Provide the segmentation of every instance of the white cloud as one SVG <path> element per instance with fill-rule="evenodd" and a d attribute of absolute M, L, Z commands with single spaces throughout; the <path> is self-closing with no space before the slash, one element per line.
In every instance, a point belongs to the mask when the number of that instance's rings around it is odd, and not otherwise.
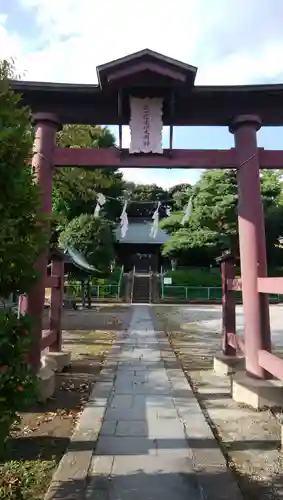
<path fill-rule="evenodd" d="M 199 67 L 197 84 L 234 84 L 283 81 L 283 33 L 282 29 L 283 7 L 282 0 L 272 0 L 272 8 L 269 0 L 260 0 L 260 9 L 258 0 L 218 0 L 214 3 L 210 0 L 165 0 L 161 3 L 153 0 L 144 0 L 137 2 L 126 0 L 109 0 L 105 2 L 90 0 L 19 0 L 23 8 L 33 12 L 40 34 L 36 49 L 31 51 L 31 45 L 17 35 L 6 31 L 7 16 L 0 14 L 0 57 L 16 56 L 19 71 L 26 70 L 25 78 L 37 80 L 96 83 L 96 66 L 114 59 L 147 47 L 167 55 Z M 140 180 L 144 179 L 144 171 L 135 170 L 126 174 Z"/>
<path fill-rule="evenodd" d="M 273 0 L 271 10 L 269 0 L 262 0 L 258 10 L 258 0 L 219 0 L 215 3 L 208 0 L 175 0 L 173 8 L 171 1 L 165 0 L 162 4 L 148 0 L 136 2 L 109 0 L 105 2 L 96 2 L 88 0 L 19 0 L 23 7 L 32 11 L 40 32 L 39 49 L 31 52 L 26 50 L 26 44 L 16 34 L 8 34 L 5 28 L 6 14 L 0 14 L 0 56 L 15 55 L 21 67 L 26 67 L 26 78 L 41 80 L 84 82 L 95 82 L 97 65 L 146 47 L 198 66 L 199 72 L 197 83 L 211 84 L 224 83 L 247 83 L 261 79 L 276 79 L 283 69 L 283 62 L 281 56 L 283 45 L 283 35 L 281 24 L 283 13 L 282 0 Z"/>
<path fill-rule="evenodd" d="M 14 34 L 9 34 L 6 28 L 7 16 L 6 14 L 0 14 L 0 59 L 9 59 L 13 56 L 14 57 L 21 53 L 21 38 Z"/>
<path fill-rule="evenodd" d="M 26 66 L 27 76 L 34 79 L 80 82 L 96 82 L 95 69 L 97 65 L 146 47 L 199 66 L 198 83 L 210 84 L 247 83 L 254 80 L 276 77 L 283 69 L 283 60 L 271 56 L 280 54 L 283 48 L 283 35 L 281 25 L 283 14 L 283 5 L 281 0 L 273 0 L 271 10 L 269 0 L 261 0 L 260 9 L 257 0 L 219 0 L 215 3 L 208 0 L 175 0 L 174 6 L 170 0 L 165 0 L 162 4 L 148 0 L 136 2 L 110 0 L 98 3 L 90 0 L 21 0 L 23 6 L 34 9 L 45 45 L 43 49 L 23 56 Z"/>

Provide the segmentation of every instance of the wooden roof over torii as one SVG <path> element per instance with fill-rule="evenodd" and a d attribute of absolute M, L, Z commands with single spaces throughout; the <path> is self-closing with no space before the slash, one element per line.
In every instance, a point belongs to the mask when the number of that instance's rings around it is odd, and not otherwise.
<path fill-rule="evenodd" d="M 33 112 L 44 112 L 55 113 L 63 124 L 70 123 L 112 125 L 128 125 L 130 116 L 129 95 L 141 96 L 146 93 L 148 97 L 157 95 L 164 97 L 163 118 L 164 125 L 184 126 L 201 125 L 228 126 L 233 118 L 240 114 L 252 114 L 259 115 L 264 126 L 283 125 L 283 84 L 227 86 L 195 86 L 197 68 L 146 49 L 141 51 L 97 67 L 98 85 L 82 84 L 71 84 L 19 81 L 11 81 L 12 89 L 22 94 L 22 103 L 30 106 Z"/>

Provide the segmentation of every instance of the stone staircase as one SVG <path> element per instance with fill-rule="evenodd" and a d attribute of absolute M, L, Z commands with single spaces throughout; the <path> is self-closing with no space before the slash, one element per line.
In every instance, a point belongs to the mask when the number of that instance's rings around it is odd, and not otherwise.
<path fill-rule="evenodd" d="M 133 285 L 132 298 L 132 303 L 150 303 L 151 301 L 151 297 L 150 284 L 151 276 L 148 274 L 143 275 L 141 274 L 135 274 L 134 277 Z"/>

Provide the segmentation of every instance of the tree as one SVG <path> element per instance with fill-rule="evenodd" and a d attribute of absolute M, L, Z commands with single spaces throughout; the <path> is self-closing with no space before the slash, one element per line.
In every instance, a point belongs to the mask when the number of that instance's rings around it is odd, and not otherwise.
<path fill-rule="evenodd" d="M 282 250 L 279 244 L 279 240 L 283 233 L 283 210 L 282 187 L 282 175 L 280 171 L 275 170 L 273 171 L 263 171 L 261 174 L 261 191 L 265 214 L 265 224 L 266 242 L 268 262 L 275 266 L 282 265 Z"/>
<path fill-rule="evenodd" d="M 89 214 L 83 214 L 70 221 L 60 236 L 59 243 L 64 248 L 71 247 L 85 255 L 87 261 L 99 270 L 104 272 L 108 271 L 111 263 L 115 255 L 115 251 L 114 247 L 115 239 L 112 223 L 104 218 L 97 218 Z"/>
<path fill-rule="evenodd" d="M 10 77 L 13 70 L 5 60 L 0 66 L 0 179 L 0 276 L 0 297 L 6 297 L 11 293 L 23 293 L 28 292 L 36 277 L 33 266 L 41 250 L 46 243 L 46 236 L 43 231 L 42 218 L 38 216 L 39 202 L 39 190 L 34 182 L 31 166 L 26 163 L 26 159 L 31 156 L 33 137 L 30 126 L 30 110 L 19 106 L 20 97 L 9 89 L 7 83 L 7 77 Z"/>
<path fill-rule="evenodd" d="M 70 124 L 64 126 L 62 130 L 58 134 L 57 138 L 57 142 L 58 146 L 67 148 L 80 147 L 105 148 L 115 147 L 115 137 L 107 127 L 94 126 L 88 125 Z"/>
<path fill-rule="evenodd" d="M 210 263 L 213 263 L 216 253 L 228 248 L 238 251 L 238 233 L 237 210 L 238 198 L 237 175 L 236 171 L 214 170 L 216 171 L 206 171 L 192 190 L 193 200 L 192 214 L 184 227 L 180 226 L 184 211 L 174 212 L 169 218 L 162 221 L 161 226 L 173 236 L 164 246 L 163 251 L 164 255 L 185 256 L 185 250 L 187 245 L 188 259 L 192 258 L 191 249 L 199 249 L 199 257 L 206 246 L 206 258 L 210 254 Z M 274 254 L 275 244 L 283 229 L 278 223 L 282 209 L 280 204 L 281 188 L 280 173 L 270 171 L 261 173 L 261 192 L 265 215 L 268 254 L 270 258 L 270 263 L 274 264 Z M 181 248 L 177 240 L 182 241 Z"/>
<path fill-rule="evenodd" d="M 100 191 L 107 196 L 115 199 L 108 200 L 103 209 L 103 214 L 111 220 L 115 220 L 120 214 L 121 208 L 121 202 L 117 199 L 123 195 L 123 189 L 124 185 L 121 172 L 114 168 L 88 169 L 69 167 L 56 169 L 54 177 L 53 190 L 53 241 L 56 241 L 58 235 L 71 220 L 83 213 L 93 214 L 96 204 L 97 195 Z M 57 146 L 66 147 L 113 147 L 115 144 L 115 138 L 109 129 L 97 126 L 81 125 L 66 125 L 58 135 Z"/>
<path fill-rule="evenodd" d="M 177 258 L 180 265 L 187 265 L 206 266 L 210 265 L 213 261 L 221 252 L 226 242 L 222 235 L 207 228 L 191 228 L 190 232 L 187 228 L 182 228 L 172 234 L 172 235 L 168 241 L 164 244 L 162 254 L 166 257 L 171 258 Z"/>
<path fill-rule="evenodd" d="M 181 222 L 184 215 L 184 212 L 178 211 L 172 213 L 169 217 L 163 219 L 160 223 L 160 227 L 164 230 L 170 235 L 175 233 L 184 226 L 181 225 Z"/>
<path fill-rule="evenodd" d="M 173 209 L 176 210 L 181 210 L 185 207 L 189 200 L 192 194 L 192 187 L 190 184 L 182 183 L 184 184 L 179 184 L 174 186 L 170 188 L 168 192 L 169 198 L 172 198 L 173 203 L 172 204 Z"/>
<path fill-rule="evenodd" d="M 29 109 L 20 106 L 20 96 L 11 91 L 8 84 L 8 78 L 14 77 L 14 66 L 5 61 L 0 64 L 0 208 L 0 297 L 5 299 L 11 294 L 27 293 L 33 284 L 36 276 L 33 266 L 43 248 L 47 242 L 47 236 L 43 230 L 43 219 L 38 215 L 39 203 L 39 190 L 34 182 L 31 166 L 27 164 L 27 158 L 31 157 L 33 138 L 29 121 L 30 113 Z M 14 312 L 4 307 L 0 312 L 0 448 L 7 437 L 10 427 L 19 412 L 26 410 L 36 396 L 36 377 L 27 362 L 27 358 L 32 341 L 31 326 L 28 316 L 17 316 Z"/>
<path fill-rule="evenodd" d="M 165 202 L 161 206 L 159 211 L 160 217 L 164 217 L 166 214 L 166 210 L 168 207 L 168 203 L 166 203 L 168 199 L 168 192 L 161 187 L 155 184 L 137 184 L 129 183 L 125 185 L 125 190 L 130 201 L 128 206 L 127 211 L 129 217 L 142 217 L 147 218 L 152 216 L 157 206 L 158 201 Z"/>

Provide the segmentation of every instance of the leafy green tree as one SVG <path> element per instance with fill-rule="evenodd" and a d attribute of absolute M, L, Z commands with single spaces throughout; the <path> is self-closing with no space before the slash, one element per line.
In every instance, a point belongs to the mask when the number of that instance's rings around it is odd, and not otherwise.
<path fill-rule="evenodd" d="M 0 276 L 0 297 L 6 297 L 11 293 L 25 293 L 30 289 L 36 277 L 33 267 L 38 255 L 46 243 L 46 235 L 43 230 L 42 219 L 38 214 L 39 205 L 39 196 L 38 189 L 34 181 L 31 166 L 26 163 L 26 159 L 30 157 L 32 149 L 33 139 L 30 126 L 30 110 L 20 106 L 20 96 L 10 90 L 7 83 L 7 78 L 13 75 L 13 70 L 5 60 L 0 66 L 0 179 Z"/>
<path fill-rule="evenodd" d="M 120 214 L 121 208 L 121 202 L 117 199 L 122 196 L 124 186 L 122 175 L 118 170 L 113 168 L 89 169 L 69 167 L 55 169 L 53 188 L 53 240 L 55 243 L 58 235 L 71 220 L 83 213 L 93 214 L 96 204 L 97 195 L 100 191 L 107 196 L 113 198 L 113 200 L 109 199 L 103 208 L 103 214 L 111 220 L 115 220 Z M 66 125 L 58 135 L 57 145 L 63 147 L 87 147 L 91 148 L 106 147 L 115 147 L 115 138 L 109 129 L 97 126 L 81 125 Z"/>
<path fill-rule="evenodd" d="M 237 176 L 236 171 L 214 170 L 216 171 L 206 171 L 192 190 L 193 200 L 193 206 L 191 215 L 184 227 L 180 225 L 184 212 L 176 211 L 167 219 L 162 220 L 161 226 L 173 236 L 164 246 L 163 251 L 164 255 L 168 255 L 185 258 L 186 248 L 188 252 L 187 256 L 190 261 L 192 257 L 192 249 L 199 249 L 198 260 L 205 248 L 206 258 L 210 255 L 210 260 L 212 264 L 216 253 L 228 248 L 234 250 L 238 250 L 238 233 L 237 210 L 238 199 Z M 277 242 L 283 228 L 279 221 L 282 213 L 281 196 L 282 187 L 280 173 L 275 171 L 263 171 L 261 175 L 261 193 L 264 207 L 267 239 L 267 247 L 270 264 L 274 265 L 275 259 L 279 257 Z M 180 247 L 179 239 L 182 243 Z"/>
<path fill-rule="evenodd" d="M 177 258 L 179 265 L 196 266 L 209 266 L 220 253 L 226 242 L 225 238 L 217 232 L 209 230 L 208 228 L 191 228 L 190 231 L 186 228 L 182 228 L 172 234 L 169 240 L 164 244 L 162 253 L 166 257 L 171 258 Z"/>
<path fill-rule="evenodd" d="M 64 126 L 62 130 L 58 133 L 57 140 L 57 145 L 60 147 L 72 148 L 73 147 L 77 148 L 81 147 L 104 148 L 115 147 L 115 138 L 111 131 L 106 127 L 94 126 L 88 125 L 70 124 Z"/>
<path fill-rule="evenodd" d="M 125 190 L 130 201 L 127 211 L 129 217 L 141 217 L 148 218 L 152 216 L 157 206 L 157 201 L 166 202 L 168 199 L 168 192 L 161 187 L 155 184 L 137 184 L 129 183 L 125 185 Z M 160 217 L 164 217 L 166 214 L 166 210 L 168 207 L 168 203 L 162 203 L 159 211 Z"/>
<path fill-rule="evenodd" d="M 175 233 L 184 226 L 181 225 L 181 222 L 184 215 L 184 212 L 179 211 L 175 211 L 168 217 L 163 219 L 160 223 L 160 227 L 166 231 L 170 235 Z"/>
<path fill-rule="evenodd" d="M 87 261 L 101 271 L 106 272 L 109 270 L 111 263 L 115 255 L 114 243 L 115 245 L 115 238 L 111 222 L 101 217 L 97 218 L 89 214 L 83 214 L 70 221 L 60 236 L 59 243 L 64 248 L 71 247 L 85 255 Z"/>
<path fill-rule="evenodd" d="M 179 184 L 172 187 L 168 190 L 169 199 L 170 198 L 172 198 L 172 204 L 173 210 L 181 210 L 185 207 L 189 200 L 192 194 L 192 187 L 190 184 L 182 183 L 184 184 Z"/>
<path fill-rule="evenodd" d="M 47 242 L 47 235 L 43 229 L 43 220 L 38 211 L 40 205 L 38 188 L 34 182 L 31 166 L 26 161 L 32 154 L 33 137 L 29 121 L 30 115 L 29 109 L 20 106 L 20 97 L 9 89 L 8 78 L 15 77 L 13 65 L 4 60 L 0 65 L 0 224 L 0 297 L 5 299 L 11 294 L 27 293 L 33 284 L 36 277 L 33 267 L 36 260 Z M 10 428 L 18 413 L 27 409 L 35 397 L 37 387 L 35 375 L 26 361 L 32 342 L 30 319 L 26 316 L 19 317 L 12 311 L 4 307 L 0 313 L 0 448 L 4 443 Z"/>
<path fill-rule="evenodd" d="M 283 234 L 283 209 L 282 186 L 282 176 L 281 171 L 274 171 L 263 171 L 261 175 L 261 191 L 265 215 L 265 223 L 266 241 L 268 261 L 271 266 L 282 266 L 283 262 L 283 253 L 278 241 Z"/>

